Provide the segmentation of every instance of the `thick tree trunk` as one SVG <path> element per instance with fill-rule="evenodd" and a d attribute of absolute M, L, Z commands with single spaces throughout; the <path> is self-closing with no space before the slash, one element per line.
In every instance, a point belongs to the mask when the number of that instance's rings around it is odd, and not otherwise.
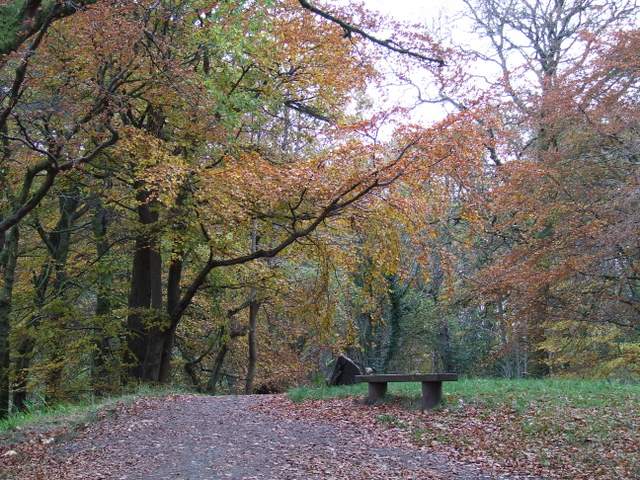
<path fill-rule="evenodd" d="M 258 356 L 257 353 L 257 322 L 259 307 L 260 306 L 259 302 L 254 299 L 251 302 L 249 306 L 249 318 L 248 341 L 248 367 L 245 385 L 245 394 L 251 394 L 253 391 L 253 386 L 254 382 Z M 255 292 L 253 292 L 253 296 L 255 297 Z"/>
<path fill-rule="evenodd" d="M 162 311 L 162 281 L 161 258 L 157 233 L 153 231 L 158 221 L 158 212 L 149 201 L 147 193 L 142 190 L 136 195 L 139 203 L 138 210 L 138 219 L 141 225 L 141 230 L 136 239 L 131 281 L 129 301 L 129 314 L 127 322 L 129 336 L 127 361 L 130 365 L 129 373 L 131 377 L 145 381 L 158 381 L 165 338 Z"/>
<path fill-rule="evenodd" d="M 18 226 L 14 226 L 6 235 L 2 235 L 1 241 L 0 260 L 0 266 L 3 284 L 0 290 L 0 418 L 5 417 L 9 412 L 10 382 L 9 378 L 10 366 L 10 344 L 9 340 L 10 328 L 10 317 L 12 305 L 12 298 L 15 275 L 17 264 L 19 237 L 19 231 Z"/>

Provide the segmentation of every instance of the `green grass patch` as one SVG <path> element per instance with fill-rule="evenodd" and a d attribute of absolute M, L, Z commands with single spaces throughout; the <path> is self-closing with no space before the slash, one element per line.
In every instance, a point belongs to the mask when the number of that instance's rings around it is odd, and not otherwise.
<path fill-rule="evenodd" d="M 602 380 L 538 379 L 515 380 L 495 379 L 462 379 L 456 382 L 443 382 L 444 406 L 452 408 L 466 404 L 476 404 L 489 407 L 508 404 L 518 411 L 523 411 L 533 403 L 552 406 L 570 406 L 580 408 L 626 405 L 630 402 L 640 402 L 640 384 L 633 384 Z M 334 387 L 299 387 L 289 390 L 288 397 L 296 403 L 311 400 L 364 396 L 367 392 L 367 384 L 355 384 L 357 385 Z M 388 394 L 390 399 L 404 398 L 417 401 L 421 394 L 421 384 L 415 383 L 388 383 Z"/>
<path fill-rule="evenodd" d="M 187 393 L 188 391 L 173 387 L 159 387 L 140 385 L 130 392 L 121 395 L 101 398 L 91 398 L 77 403 L 64 403 L 53 405 L 47 405 L 41 402 L 32 406 L 21 412 L 14 413 L 5 418 L 0 420 L 0 435 L 21 429 L 36 428 L 41 429 L 52 428 L 58 425 L 67 424 L 84 423 L 99 410 L 121 402 L 129 403 L 140 397 L 150 397 L 161 396 L 178 393 Z"/>
<path fill-rule="evenodd" d="M 316 387 L 302 386 L 291 389 L 286 393 L 293 402 L 298 403 L 308 400 L 322 400 L 334 398 L 341 398 L 365 395 L 367 391 L 367 384 L 354 384 L 356 385 L 342 386 L 322 386 Z"/>

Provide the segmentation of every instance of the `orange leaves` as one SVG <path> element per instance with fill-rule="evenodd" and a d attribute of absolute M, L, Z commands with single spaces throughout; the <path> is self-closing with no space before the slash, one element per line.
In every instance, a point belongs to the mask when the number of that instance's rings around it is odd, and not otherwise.
<path fill-rule="evenodd" d="M 301 10 L 297 0 L 285 0 L 279 2 L 275 8 L 276 18 L 274 25 L 274 32 L 277 36 L 281 46 L 274 59 L 283 70 L 293 79 L 301 80 L 301 85 L 321 85 L 317 100 L 334 108 L 341 109 L 348 93 L 365 87 L 367 79 L 375 73 L 372 60 L 357 53 L 356 49 L 361 42 L 354 38 L 345 38 L 342 28 L 323 20 L 311 13 Z M 352 13 L 346 10 L 340 13 L 345 14 L 347 19 Z M 291 79 L 283 79 L 283 82 L 289 83 Z M 304 93 L 294 91 L 293 94 Z"/>
<path fill-rule="evenodd" d="M 533 113 L 525 119 L 528 130 L 521 132 L 526 143 L 518 158 L 505 163 L 497 172 L 495 185 L 487 196 L 486 229 L 496 248 L 492 261 L 475 279 L 477 290 L 493 301 L 506 305 L 505 320 L 522 324 L 539 331 L 531 336 L 548 354 L 546 361 L 555 366 L 575 372 L 583 371 L 582 361 L 588 358 L 590 372 L 595 363 L 608 357 L 607 349 L 598 345 L 596 337 L 603 339 L 620 326 L 629 329 L 636 324 L 638 306 L 634 298 L 638 261 L 637 234 L 638 171 L 635 159 L 637 147 L 629 135 L 636 130 L 640 119 L 635 92 L 640 82 L 637 58 L 628 48 L 637 44 L 637 32 L 623 32 L 608 38 L 591 39 L 593 48 L 588 62 L 559 72 L 535 101 Z M 624 336 L 617 333 L 609 344 L 612 349 Z M 582 337 L 575 339 L 575 332 L 582 332 Z"/>

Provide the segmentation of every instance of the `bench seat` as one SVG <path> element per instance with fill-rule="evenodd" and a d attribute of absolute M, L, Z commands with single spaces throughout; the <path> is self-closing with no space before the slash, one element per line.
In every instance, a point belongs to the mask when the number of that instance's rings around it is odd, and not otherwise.
<path fill-rule="evenodd" d="M 434 373 L 430 374 L 387 374 L 357 375 L 355 378 L 358 383 L 368 382 L 368 395 L 367 402 L 371 404 L 377 402 L 385 396 L 388 382 L 420 382 L 422 385 L 422 409 L 432 409 L 440 403 L 442 396 L 442 381 L 456 381 L 459 377 L 454 373 Z"/>

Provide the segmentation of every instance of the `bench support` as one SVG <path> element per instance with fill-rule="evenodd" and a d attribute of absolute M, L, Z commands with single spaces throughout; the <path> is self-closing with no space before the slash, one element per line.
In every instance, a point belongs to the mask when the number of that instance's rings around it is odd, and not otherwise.
<path fill-rule="evenodd" d="M 387 389 L 387 382 L 368 382 L 368 396 L 367 403 L 373 404 L 382 399 L 386 393 Z"/>
<path fill-rule="evenodd" d="M 421 406 L 423 411 L 436 407 L 442 401 L 442 381 L 456 381 L 458 378 L 456 373 L 433 373 L 431 374 L 383 374 L 361 375 L 356 375 L 356 382 L 368 382 L 368 396 L 366 403 L 371 404 L 375 403 L 384 397 L 387 391 L 387 382 L 420 382 L 422 387 L 422 393 Z"/>
<path fill-rule="evenodd" d="M 442 398 L 442 381 L 431 381 L 429 382 L 422 382 L 422 409 L 425 410 L 431 409 L 438 405 Z"/>

